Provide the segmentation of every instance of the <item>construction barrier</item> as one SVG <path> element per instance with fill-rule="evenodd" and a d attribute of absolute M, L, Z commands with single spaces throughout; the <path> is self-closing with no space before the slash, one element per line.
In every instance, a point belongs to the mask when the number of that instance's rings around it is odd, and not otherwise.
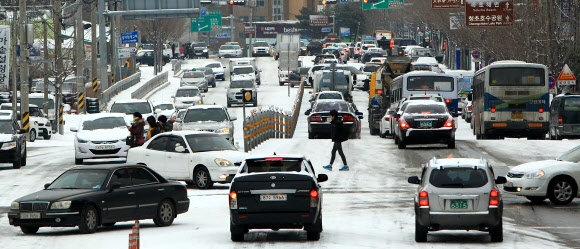
<path fill-rule="evenodd" d="M 136 219 L 135 224 L 132 228 L 132 232 L 129 235 L 129 249 L 139 249 L 140 247 L 140 230 L 139 221 L 137 220 Z"/>
<path fill-rule="evenodd" d="M 293 137 L 300 112 L 304 90 L 304 84 L 301 82 L 292 111 L 288 112 L 276 107 L 271 107 L 267 109 L 259 108 L 250 112 L 251 114 L 247 117 L 245 117 L 243 130 L 244 136 L 244 150 L 247 152 L 255 148 L 263 142 L 269 139 L 274 138 L 281 139 Z"/>
<path fill-rule="evenodd" d="M 165 72 L 161 74 L 156 76 L 147 82 L 142 86 L 131 94 L 131 98 L 134 99 L 141 99 L 145 97 L 145 95 L 146 95 L 156 88 L 167 82 L 168 82 L 168 72 Z"/>

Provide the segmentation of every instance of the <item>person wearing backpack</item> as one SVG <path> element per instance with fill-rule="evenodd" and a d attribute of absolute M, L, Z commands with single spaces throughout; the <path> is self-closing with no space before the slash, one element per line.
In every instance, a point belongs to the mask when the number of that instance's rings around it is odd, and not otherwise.
<path fill-rule="evenodd" d="M 341 158 L 344 166 L 338 170 L 341 171 L 348 171 L 349 169 L 342 147 L 342 142 L 347 141 L 349 135 L 347 130 L 343 128 L 343 124 L 342 120 L 338 117 L 338 113 L 336 109 L 334 109 L 329 112 L 331 119 L 331 139 L 334 144 L 333 148 L 332 148 L 330 164 L 326 166 L 323 166 L 323 168 L 332 171 L 332 165 L 335 159 L 336 154 L 337 150 Z"/>
<path fill-rule="evenodd" d="M 147 134 L 147 138 L 148 140 L 160 133 L 160 130 L 154 116 L 150 116 L 147 118 L 147 122 L 149 125 L 149 129 Z"/>

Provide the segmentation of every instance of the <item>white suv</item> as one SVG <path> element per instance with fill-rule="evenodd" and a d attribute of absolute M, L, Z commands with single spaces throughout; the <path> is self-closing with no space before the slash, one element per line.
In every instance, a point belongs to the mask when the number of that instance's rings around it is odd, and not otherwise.
<path fill-rule="evenodd" d="M 127 128 L 127 124 L 124 119 L 124 115 L 116 113 L 101 113 L 97 114 L 88 114 L 83 116 L 78 126 L 69 128 L 72 132 L 76 132 L 74 144 L 75 146 L 75 164 L 79 165 L 83 163 L 83 160 L 89 159 L 108 158 L 125 158 L 130 147 L 126 143 L 126 139 L 130 134 Z"/>

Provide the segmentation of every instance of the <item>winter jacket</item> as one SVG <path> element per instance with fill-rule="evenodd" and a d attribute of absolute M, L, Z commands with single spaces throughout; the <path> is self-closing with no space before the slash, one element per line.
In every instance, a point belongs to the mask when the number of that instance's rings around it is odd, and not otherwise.
<path fill-rule="evenodd" d="M 158 123 L 159 127 L 160 127 L 160 131 L 161 133 L 166 132 L 171 132 L 173 129 L 173 125 L 170 121 L 166 121 L 168 122 L 165 122 L 162 126 L 161 123 Z"/>
<path fill-rule="evenodd" d="M 131 136 L 135 137 L 137 140 L 137 144 L 142 144 L 145 142 L 144 139 L 144 128 L 145 124 L 143 119 L 137 119 L 139 120 L 135 121 L 129 129 Z"/>
<path fill-rule="evenodd" d="M 150 139 L 161 132 L 159 128 L 157 127 L 159 126 L 150 126 L 150 127 L 147 134 L 147 138 L 148 140 Z"/>
<path fill-rule="evenodd" d="M 343 129 L 343 124 L 342 120 L 338 117 L 337 117 L 330 122 L 331 126 L 331 140 L 334 142 L 342 142 L 347 140 L 349 134 L 345 134 L 346 130 L 347 129 Z"/>

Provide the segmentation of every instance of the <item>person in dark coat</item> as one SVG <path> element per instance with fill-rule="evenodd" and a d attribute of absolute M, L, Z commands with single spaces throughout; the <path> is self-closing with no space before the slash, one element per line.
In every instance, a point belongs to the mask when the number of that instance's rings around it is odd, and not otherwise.
<path fill-rule="evenodd" d="M 346 134 L 346 129 L 343 129 L 343 124 L 342 120 L 338 116 L 338 112 L 335 108 L 329 112 L 331 119 L 331 139 L 334 144 L 332 149 L 331 156 L 330 164 L 326 166 L 323 166 L 323 168 L 328 170 L 332 170 L 332 165 L 335 159 L 336 154 L 337 150 L 341 158 L 344 166 L 338 170 L 343 171 L 348 171 L 349 169 L 342 147 L 342 142 L 347 140 L 349 134 Z"/>
<path fill-rule="evenodd" d="M 160 115 L 158 118 L 159 128 L 161 133 L 166 132 L 171 132 L 173 129 L 173 124 L 170 122 L 168 122 L 167 117 L 164 115 Z"/>
<path fill-rule="evenodd" d="M 129 130 L 132 137 L 135 141 L 135 144 L 132 145 L 132 147 L 140 146 L 144 144 L 145 140 L 144 139 L 144 126 L 145 124 L 141 114 L 139 112 L 135 112 L 133 115 L 133 122 L 131 126 L 128 126 L 128 130 Z"/>

